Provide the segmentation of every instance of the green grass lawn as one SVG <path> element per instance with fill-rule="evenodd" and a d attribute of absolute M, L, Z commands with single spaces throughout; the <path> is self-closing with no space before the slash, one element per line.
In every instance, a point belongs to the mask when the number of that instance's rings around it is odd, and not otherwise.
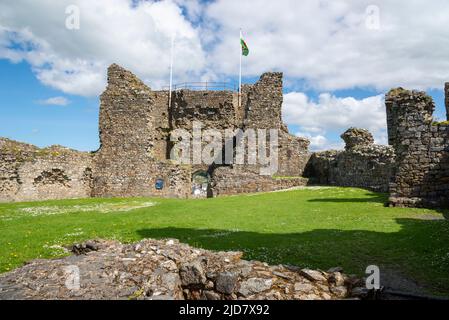
<path fill-rule="evenodd" d="M 443 219 L 447 212 L 422 209 L 385 208 L 386 195 L 353 188 L 321 188 L 200 200 L 146 199 L 97 199 L 50 201 L 35 203 L 0 204 L 0 272 L 6 272 L 32 259 L 56 257 L 64 254 L 57 245 L 68 245 L 79 241 L 96 238 L 107 238 L 130 242 L 145 238 L 175 238 L 195 246 L 215 250 L 242 250 L 246 259 L 256 259 L 275 264 L 282 263 L 326 270 L 331 267 L 342 266 L 346 272 L 362 275 L 368 265 L 375 264 L 401 273 L 427 287 L 431 293 L 449 295 L 449 221 Z"/>

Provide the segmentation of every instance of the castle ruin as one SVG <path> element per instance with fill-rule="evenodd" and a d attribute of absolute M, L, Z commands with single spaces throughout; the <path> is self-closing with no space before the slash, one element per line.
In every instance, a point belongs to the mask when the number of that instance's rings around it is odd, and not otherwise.
<path fill-rule="evenodd" d="M 78 152 L 57 146 L 44 149 L 6 139 L 0 139 L 0 201 L 18 201 L 94 197 L 143 197 L 147 196 L 188 198 L 194 196 L 201 197 L 250 192 L 269 191 L 307 184 L 302 174 L 309 157 L 309 140 L 290 135 L 286 126 L 282 121 L 281 112 L 283 97 L 282 73 L 264 73 L 256 84 L 242 86 L 241 104 L 235 91 L 187 90 L 174 91 L 169 105 L 169 91 L 153 91 L 133 74 L 114 63 L 108 70 L 108 85 L 101 97 L 99 129 L 101 146 L 98 151 L 91 153 Z M 184 165 L 174 163 L 169 157 L 174 143 L 169 136 L 176 129 L 191 130 L 193 121 L 200 121 L 205 129 L 277 129 L 279 133 L 278 153 L 279 157 L 278 172 L 271 176 L 259 175 L 259 165 L 224 165 L 220 164 L 204 165 Z M 195 193 L 196 176 L 203 177 L 201 193 Z"/>
<path fill-rule="evenodd" d="M 372 136 L 367 130 L 352 128 L 341 135 L 346 144 L 345 150 L 308 153 L 308 139 L 292 136 L 282 121 L 283 85 L 281 73 L 264 73 L 254 85 L 243 85 L 240 104 L 238 93 L 231 90 L 174 90 L 169 104 L 169 91 L 153 91 L 132 73 L 115 64 L 108 69 L 108 85 L 101 97 L 99 129 L 101 146 L 97 152 L 80 152 L 57 146 L 41 149 L 31 145 L 0 138 L 0 202 L 95 197 L 175 197 L 179 198 L 206 197 L 278 190 L 309 184 L 361 187 L 376 191 L 390 193 L 389 204 L 393 206 L 434 207 L 449 207 L 449 122 L 437 123 L 433 121 L 434 101 L 423 92 L 405 90 L 401 88 L 392 90 L 386 96 L 386 104 L 389 146 L 376 145 Z M 170 153 L 178 141 L 172 141 L 171 134 L 178 129 L 192 130 L 194 121 L 202 122 L 203 129 L 216 129 L 220 131 L 240 129 L 276 129 L 278 133 L 278 171 L 271 175 L 261 175 L 258 164 L 227 164 L 217 161 L 212 164 L 181 164 L 173 162 Z M 449 84 L 445 84 L 446 108 L 449 116 Z M 235 144 L 235 136 L 222 144 Z"/>

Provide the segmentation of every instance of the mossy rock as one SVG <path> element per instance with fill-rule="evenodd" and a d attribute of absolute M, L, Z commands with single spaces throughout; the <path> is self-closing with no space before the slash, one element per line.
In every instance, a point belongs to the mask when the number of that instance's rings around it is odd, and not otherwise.
<path fill-rule="evenodd" d="M 390 90 L 387 95 L 392 97 L 397 96 L 404 94 L 411 94 L 411 92 L 410 91 L 405 89 L 401 87 L 397 88 L 395 88 Z"/>
<path fill-rule="evenodd" d="M 303 178 L 299 176 L 279 176 L 275 175 L 271 177 L 276 180 L 293 180 Z"/>
<path fill-rule="evenodd" d="M 449 120 L 446 121 L 437 122 L 433 122 L 432 125 L 434 126 L 444 126 L 449 125 Z"/>

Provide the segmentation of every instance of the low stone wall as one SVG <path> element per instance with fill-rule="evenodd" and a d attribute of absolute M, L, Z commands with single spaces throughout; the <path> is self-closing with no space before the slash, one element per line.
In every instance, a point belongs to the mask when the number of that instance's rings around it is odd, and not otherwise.
<path fill-rule="evenodd" d="M 390 91 L 386 97 L 387 119 L 390 144 L 395 147 L 397 167 L 390 188 L 390 202 L 392 206 L 431 207 L 449 207 L 449 125 L 445 123 L 433 123 L 433 113 L 435 106 L 432 98 L 423 92 L 406 90 L 399 88 Z"/>
<path fill-rule="evenodd" d="M 141 165 L 137 166 L 125 166 L 119 163 L 110 164 L 103 169 L 98 167 L 99 164 L 104 164 L 105 159 L 100 162 L 95 162 L 94 171 L 94 182 L 93 197 L 155 197 L 178 198 L 189 198 L 192 192 L 191 179 L 192 172 L 191 167 L 162 162 L 154 162 L 149 161 L 146 166 Z M 155 186 L 160 179 L 162 183 L 160 190 Z M 115 172 L 122 170 L 123 174 L 117 175 Z"/>
<path fill-rule="evenodd" d="M 260 175 L 257 167 L 245 166 L 236 166 L 232 167 L 221 167 L 214 170 L 211 179 L 211 187 L 212 195 L 215 197 L 226 195 L 235 195 L 245 193 L 268 192 L 291 188 L 299 186 L 305 186 L 308 180 L 301 177 L 275 177 Z"/>
<path fill-rule="evenodd" d="M 387 146 L 375 145 L 373 137 L 367 130 L 351 128 L 342 135 L 342 139 L 346 142 L 346 147 L 344 151 L 336 151 L 334 150 L 314 153 L 311 157 L 306 167 L 304 176 L 310 179 L 310 183 L 329 185 L 367 188 L 379 192 L 388 192 L 390 180 L 392 176 L 395 164 L 393 148 Z"/>
<path fill-rule="evenodd" d="M 55 260 L 36 260 L 17 270 L 0 276 L 0 300 L 24 299 L 29 300 L 95 300 L 99 299 L 112 300 L 120 299 L 125 300 L 304 300 L 322 300 L 343 299 L 363 295 L 367 290 L 362 288 L 363 280 L 343 274 L 338 267 L 327 272 L 280 265 L 271 267 L 267 263 L 241 260 L 242 252 L 214 252 L 190 247 L 175 240 L 144 240 L 139 243 L 128 245 L 113 241 L 91 241 L 73 246 L 72 251 L 77 255 Z M 67 287 L 67 278 L 79 270 L 79 286 Z"/>
<path fill-rule="evenodd" d="M 91 197 L 92 179 L 92 155 L 84 152 L 80 152 L 57 146 L 41 149 L 34 146 L 6 139 L 0 138 L 0 202 L 45 200 L 54 199 L 81 198 Z"/>

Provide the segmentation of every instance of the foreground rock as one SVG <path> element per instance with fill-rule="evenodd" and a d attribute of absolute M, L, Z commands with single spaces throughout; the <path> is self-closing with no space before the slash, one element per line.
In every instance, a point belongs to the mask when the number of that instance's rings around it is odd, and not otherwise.
<path fill-rule="evenodd" d="M 146 240 L 128 246 L 115 241 L 91 241 L 74 246 L 72 250 L 76 255 L 56 260 L 36 260 L 21 268 L 0 277 L 0 299 L 181 299 L 205 300 L 268 299 L 342 299 L 349 298 L 352 292 L 360 292 L 359 281 L 342 274 L 338 268 L 325 272 L 280 265 L 272 266 L 262 262 L 241 260 L 242 252 L 215 252 L 193 248 L 176 240 Z"/>

